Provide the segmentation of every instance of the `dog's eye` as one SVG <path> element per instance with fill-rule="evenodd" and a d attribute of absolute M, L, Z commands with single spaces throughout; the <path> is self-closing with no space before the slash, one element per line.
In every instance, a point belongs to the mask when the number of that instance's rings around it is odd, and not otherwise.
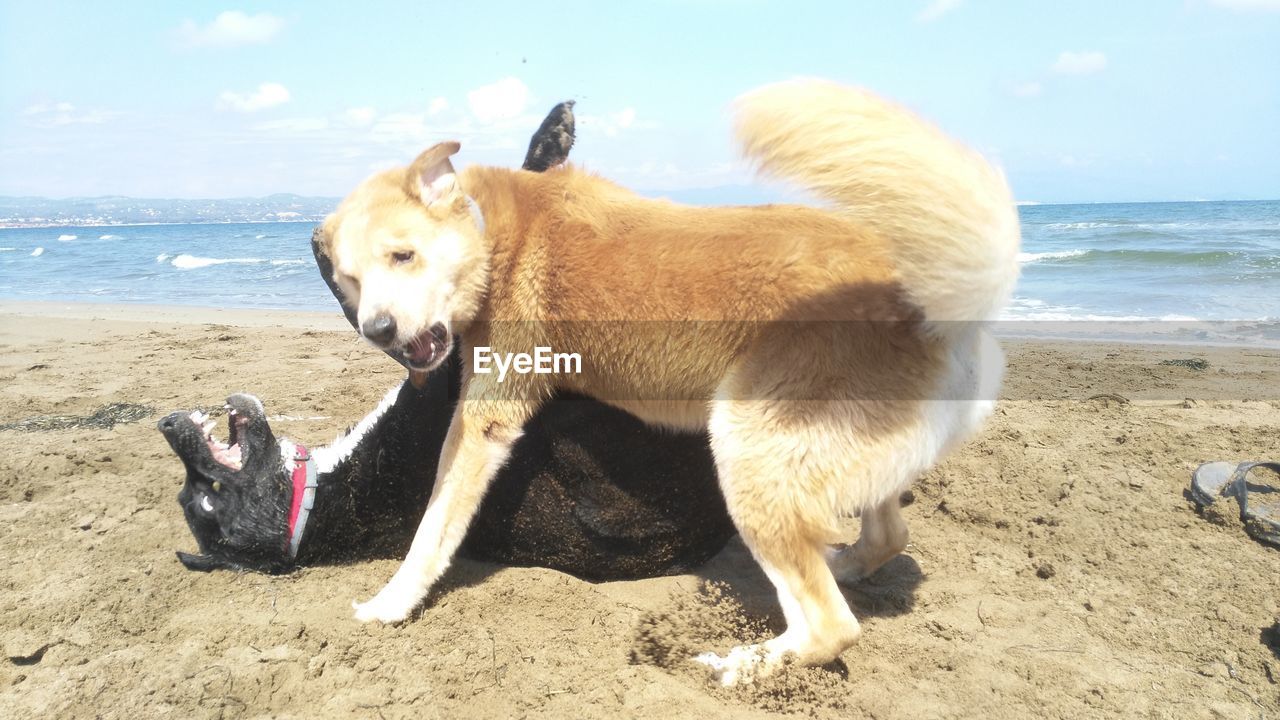
<path fill-rule="evenodd" d="M 391 256 L 394 264 L 404 264 L 413 260 L 415 253 L 410 250 L 404 250 L 400 251 L 394 251 Z"/>

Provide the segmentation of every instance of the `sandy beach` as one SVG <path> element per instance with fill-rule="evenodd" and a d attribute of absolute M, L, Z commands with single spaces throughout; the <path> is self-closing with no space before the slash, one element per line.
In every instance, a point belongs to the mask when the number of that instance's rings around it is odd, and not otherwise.
<path fill-rule="evenodd" d="M 1280 459 L 1280 350 L 1077 342 L 1006 341 L 1010 365 L 1002 404 L 983 433 L 916 484 L 906 515 L 913 534 L 909 551 L 846 595 L 864 626 L 860 643 L 827 668 L 789 670 L 763 687 L 731 691 L 714 688 L 687 662 L 653 663 L 663 650 L 720 649 L 782 621 L 768 584 L 737 541 L 696 575 L 593 585 L 553 571 L 459 561 L 420 619 L 400 627 L 362 626 L 351 619 L 351 599 L 370 597 L 395 570 L 395 560 L 303 569 L 287 576 L 188 572 L 173 555 L 195 547 L 175 500 L 183 470 L 154 425 L 169 410 L 219 406 L 230 392 L 251 391 L 264 399 L 275 432 L 319 445 L 365 414 L 404 372 L 353 334 L 340 315 L 170 307 L 4 303 L 0 317 L 0 426 L 50 415 L 87 415 L 112 402 L 149 406 L 155 414 L 110 429 L 0 430 L 0 717 L 30 717 L 765 717 L 778 712 L 822 718 L 1044 717 L 1261 718 L 1280 713 L 1280 550 L 1251 541 L 1230 509 L 1201 518 L 1184 495 L 1193 468 L 1207 460 Z M 1207 369 L 1159 363 L 1193 358 L 1207 360 Z M 703 579 L 724 584 L 702 592 Z"/>

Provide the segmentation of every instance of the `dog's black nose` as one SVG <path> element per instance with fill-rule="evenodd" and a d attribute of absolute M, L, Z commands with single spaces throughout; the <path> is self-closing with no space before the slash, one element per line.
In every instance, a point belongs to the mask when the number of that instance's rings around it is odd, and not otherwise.
<path fill-rule="evenodd" d="M 394 319 L 389 313 L 380 313 L 362 324 L 361 331 L 365 337 L 376 344 L 384 346 L 389 345 L 396 335 L 396 324 Z"/>

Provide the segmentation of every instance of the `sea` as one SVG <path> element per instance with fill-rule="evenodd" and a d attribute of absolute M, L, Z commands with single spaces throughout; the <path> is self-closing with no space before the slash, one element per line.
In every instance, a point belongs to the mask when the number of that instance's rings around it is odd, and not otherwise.
<path fill-rule="evenodd" d="M 1026 205 L 1019 208 L 1022 224 L 1021 276 L 1012 301 L 996 330 L 1007 336 L 1080 338 L 1280 346 L 1280 201 L 1240 201 L 1054 205 Z M 0 301 L 56 301 L 185 305 L 337 312 L 337 305 L 317 273 L 308 242 L 314 223 L 271 222 L 0 229 Z"/>

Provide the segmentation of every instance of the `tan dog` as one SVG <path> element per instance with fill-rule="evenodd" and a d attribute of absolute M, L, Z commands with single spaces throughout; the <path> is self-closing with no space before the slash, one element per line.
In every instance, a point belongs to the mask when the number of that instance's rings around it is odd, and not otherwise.
<path fill-rule="evenodd" d="M 475 166 L 456 176 L 449 160 L 460 145 L 446 142 L 424 152 L 409 168 L 379 173 L 361 185 L 324 224 L 337 280 L 357 307 L 362 333 L 380 346 L 403 350 L 418 370 L 431 370 L 449 354 L 454 334 L 461 337 L 465 367 L 481 345 L 500 353 L 530 352 L 539 345 L 582 355 L 579 374 L 468 374 L 443 450 L 435 492 L 404 563 L 374 599 L 355 606 L 359 621 L 398 622 L 408 617 L 448 566 L 487 487 L 534 410 L 557 388 L 587 393 L 659 425 L 709 433 L 724 497 L 742 537 L 777 590 L 788 630 L 766 643 L 698 657 L 727 684 L 770 671 L 789 652 L 808 665 L 832 660 L 857 639 L 860 626 L 836 585 L 871 573 L 906 547 L 907 531 L 898 509 L 898 493 L 983 422 L 992 405 L 1004 365 L 1000 351 L 983 327 L 1005 303 L 1017 276 L 1018 218 L 1002 174 L 907 111 L 867 93 L 819 81 L 796 81 L 758 89 L 737 102 L 737 132 L 745 153 L 767 173 L 796 182 L 830 202 L 831 207 L 692 208 L 645 198 L 573 168 L 541 174 Z M 830 553 L 840 515 L 862 514 L 861 538 L 842 552 Z"/>

